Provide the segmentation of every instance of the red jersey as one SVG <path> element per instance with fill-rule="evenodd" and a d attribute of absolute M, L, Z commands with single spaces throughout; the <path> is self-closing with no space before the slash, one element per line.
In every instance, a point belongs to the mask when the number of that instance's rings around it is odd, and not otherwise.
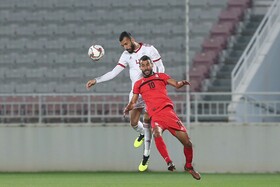
<path fill-rule="evenodd" d="M 133 89 L 133 93 L 136 94 L 141 94 L 144 101 L 145 101 L 147 109 L 149 116 L 153 116 L 156 113 L 161 110 L 166 106 L 170 105 L 173 109 L 173 103 L 169 97 L 168 98 L 166 87 L 168 78 L 170 80 L 170 76 L 164 73 L 153 73 L 155 74 L 147 78 L 143 77 L 137 81 L 136 82 Z"/>

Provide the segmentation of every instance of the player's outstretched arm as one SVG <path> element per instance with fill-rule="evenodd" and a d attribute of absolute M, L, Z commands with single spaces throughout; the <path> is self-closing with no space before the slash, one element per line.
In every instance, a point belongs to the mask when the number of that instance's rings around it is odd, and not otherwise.
<path fill-rule="evenodd" d="M 168 84 L 169 84 L 174 87 L 178 89 L 184 86 L 185 85 L 190 85 L 190 83 L 186 80 L 176 81 L 178 80 L 173 79 L 169 79 L 167 80 Z"/>
<path fill-rule="evenodd" d="M 125 69 L 122 66 L 118 65 L 113 69 L 113 70 L 101 76 L 94 79 L 90 80 L 86 83 L 86 88 L 88 89 L 93 86 L 97 83 L 108 81 L 114 78 L 123 70 Z"/>

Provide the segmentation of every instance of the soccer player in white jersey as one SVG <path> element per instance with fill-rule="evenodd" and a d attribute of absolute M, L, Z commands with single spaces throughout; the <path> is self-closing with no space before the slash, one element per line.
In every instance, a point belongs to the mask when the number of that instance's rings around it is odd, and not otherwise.
<path fill-rule="evenodd" d="M 154 46 L 137 42 L 132 36 L 129 32 L 124 31 L 120 35 L 119 39 L 120 45 L 125 49 L 121 56 L 117 64 L 113 70 L 101 76 L 88 81 L 86 85 L 87 89 L 96 84 L 110 80 L 114 78 L 127 67 L 129 67 L 129 73 L 132 84 L 131 91 L 129 95 L 129 99 L 130 101 L 133 95 L 132 91 L 134 84 L 138 79 L 142 78 L 142 73 L 139 67 L 139 59 L 144 55 L 149 56 L 152 60 L 154 64 L 154 71 L 157 72 L 164 73 L 165 69 L 163 64 L 161 58 L 160 54 Z M 136 131 L 140 133 L 139 137 L 134 141 L 134 147 L 140 147 L 143 142 L 145 138 L 143 159 L 139 166 L 139 171 L 143 171 L 147 170 L 148 166 L 148 161 L 150 154 L 151 142 L 152 138 L 150 126 L 150 118 L 146 112 L 144 113 L 143 124 L 140 120 L 140 116 L 145 106 L 145 103 L 140 96 L 133 110 L 130 111 L 130 124 Z"/>

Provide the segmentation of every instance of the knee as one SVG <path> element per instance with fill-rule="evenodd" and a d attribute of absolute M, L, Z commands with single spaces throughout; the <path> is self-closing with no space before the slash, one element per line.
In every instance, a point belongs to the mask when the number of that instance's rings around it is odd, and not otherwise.
<path fill-rule="evenodd" d="M 137 126 L 139 121 L 138 118 L 136 118 L 132 116 L 130 120 L 130 125 L 133 127 Z"/>
<path fill-rule="evenodd" d="M 143 117 L 143 121 L 146 123 L 150 123 L 151 119 L 150 118 L 146 113 Z"/>
<path fill-rule="evenodd" d="M 153 129 L 153 136 L 156 138 L 162 136 L 162 132 L 160 128 L 157 127 Z"/>
<path fill-rule="evenodd" d="M 131 127 L 137 127 L 138 125 L 138 120 L 137 122 L 131 121 L 130 122 Z"/>
<path fill-rule="evenodd" d="M 145 117 L 143 121 L 146 123 L 150 123 L 151 119 L 150 121 L 150 118 L 146 119 Z"/>
<path fill-rule="evenodd" d="M 185 144 L 186 147 L 192 147 L 192 143 L 188 138 Z"/>

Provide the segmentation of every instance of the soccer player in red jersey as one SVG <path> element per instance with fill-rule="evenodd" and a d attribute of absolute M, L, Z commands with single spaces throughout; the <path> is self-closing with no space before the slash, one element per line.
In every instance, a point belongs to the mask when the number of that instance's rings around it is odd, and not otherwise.
<path fill-rule="evenodd" d="M 192 165 L 193 153 L 192 143 L 191 142 L 186 129 L 182 122 L 178 117 L 173 109 L 173 103 L 167 95 L 166 85 L 168 84 L 178 89 L 186 85 L 190 85 L 188 81 L 184 80 L 178 82 L 165 73 L 153 73 L 153 65 L 152 60 L 147 56 L 145 55 L 140 58 L 140 63 L 139 65 L 144 77 L 135 82 L 133 90 L 133 97 L 124 110 L 124 115 L 128 113 L 131 109 L 132 110 L 140 94 L 141 94 L 144 101 L 145 101 L 148 113 L 151 118 L 151 124 L 154 138 L 156 146 L 159 152 L 166 162 L 169 170 L 174 172 L 176 169 L 168 153 L 166 145 L 162 137 L 162 133 L 166 129 L 182 143 L 184 147 L 184 154 L 186 159 L 186 163 L 184 167 L 185 171 L 189 172 L 195 179 L 200 180 L 201 177 L 199 173 L 195 171 Z"/>

